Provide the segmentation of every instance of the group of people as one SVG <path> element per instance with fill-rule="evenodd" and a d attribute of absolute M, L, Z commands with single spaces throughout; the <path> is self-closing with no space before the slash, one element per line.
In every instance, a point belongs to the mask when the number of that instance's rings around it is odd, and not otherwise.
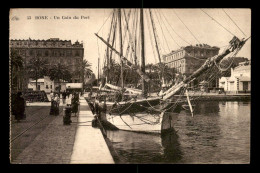
<path fill-rule="evenodd" d="M 59 110 L 60 98 L 58 93 L 53 93 L 51 90 L 50 96 L 51 100 L 51 104 L 50 115 L 59 115 Z"/>
<path fill-rule="evenodd" d="M 78 111 L 79 99 L 79 94 L 76 92 L 72 92 L 74 93 L 63 91 L 61 95 L 62 99 L 62 101 L 63 105 L 70 106 L 71 106 L 71 109 L 72 113 L 75 113 L 75 117 Z M 59 115 L 59 110 L 60 98 L 58 93 L 54 94 L 51 90 L 50 96 L 51 98 L 51 106 L 50 115 Z"/>
<path fill-rule="evenodd" d="M 26 119 L 25 109 L 26 105 L 26 102 L 21 91 L 17 93 L 18 94 L 12 95 L 11 112 L 13 116 L 14 114 L 15 119 L 18 123 L 19 122 L 22 120 Z M 72 93 L 63 91 L 65 92 L 62 93 L 62 99 L 63 105 L 71 106 L 71 112 L 75 114 L 75 117 L 78 111 L 79 101 L 79 93 L 75 92 Z M 51 100 L 51 104 L 50 115 L 59 115 L 59 112 L 60 98 L 58 93 L 53 93 L 52 90 L 50 94 Z"/>

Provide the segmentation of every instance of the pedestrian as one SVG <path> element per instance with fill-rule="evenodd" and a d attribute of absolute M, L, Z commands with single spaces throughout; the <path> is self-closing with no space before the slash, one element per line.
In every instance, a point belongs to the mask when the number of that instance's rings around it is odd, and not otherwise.
<path fill-rule="evenodd" d="M 57 93 L 54 98 L 54 115 L 59 115 L 59 109 L 60 99 Z"/>
<path fill-rule="evenodd" d="M 55 104 L 54 97 L 54 93 L 51 91 L 50 95 L 51 99 L 51 104 L 50 113 L 48 114 L 53 115 L 55 114 Z"/>
<path fill-rule="evenodd" d="M 51 101 L 52 100 L 54 96 L 54 94 L 51 89 L 50 96 Z"/>
<path fill-rule="evenodd" d="M 79 102 L 79 98 L 78 93 L 75 92 L 72 97 L 71 103 L 72 107 L 72 113 L 75 113 L 75 117 L 78 111 Z"/>
<path fill-rule="evenodd" d="M 62 94 L 63 105 L 64 103 L 65 105 L 66 95 L 65 89 Z"/>
<path fill-rule="evenodd" d="M 26 118 L 24 111 L 25 113 L 25 101 L 23 97 L 22 98 L 22 93 L 20 92 L 18 92 L 14 102 L 13 109 L 14 107 L 13 113 L 17 122 L 20 122 L 21 119 L 25 119 L 25 116 Z"/>
<path fill-rule="evenodd" d="M 71 106 L 71 97 L 68 96 L 67 100 L 66 98 L 66 104 L 67 106 Z"/>

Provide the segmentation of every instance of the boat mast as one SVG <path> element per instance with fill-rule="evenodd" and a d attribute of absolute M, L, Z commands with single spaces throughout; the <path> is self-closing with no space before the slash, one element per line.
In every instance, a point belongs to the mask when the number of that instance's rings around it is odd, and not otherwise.
<path fill-rule="evenodd" d="M 100 76 L 99 71 L 99 65 L 100 57 L 98 57 L 98 83 L 99 81 L 99 74 Z"/>
<path fill-rule="evenodd" d="M 123 50 L 122 39 L 122 35 L 121 20 L 121 10 L 119 7 L 118 12 L 119 27 L 119 33 L 120 47 L 120 54 L 123 55 Z M 120 57 L 121 67 L 121 85 L 122 89 L 124 88 L 124 84 L 123 73 L 123 62 L 121 58 Z"/>
<path fill-rule="evenodd" d="M 140 23 L 141 29 L 140 27 L 141 31 L 140 29 L 141 33 L 141 70 L 145 75 L 145 57 L 144 42 L 144 29 L 143 14 L 143 8 L 141 8 L 140 11 Z M 142 94 L 145 98 L 147 95 L 147 84 L 145 80 L 143 78 L 142 81 Z"/>
<path fill-rule="evenodd" d="M 108 69 L 107 76 L 107 82 L 106 80 L 107 84 L 110 80 L 110 74 L 109 76 L 110 70 L 110 64 L 109 51 L 109 47 L 107 46 L 106 54 L 107 58 L 107 71 Z M 114 14 L 115 14 L 113 9 L 113 16 L 111 22 L 110 30 L 107 42 L 109 43 L 111 35 L 112 27 L 114 19 Z"/>
<path fill-rule="evenodd" d="M 113 30 L 112 45 L 112 48 L 114 46 L 115 42 L 116 33 L 117 27 L 117 20 L 116 16 L 117 18 L 116 14 L 114 17 L 115 17 L 114 21 Z M 110 48 L 111 50 L 109 58 L 110 67 L 111 69 L 112 61 L 112 56 L 113 50 L 112 52 L 111 46 Z M 109 45 L 107 45 L 108 46 L 109 48 Z"/>

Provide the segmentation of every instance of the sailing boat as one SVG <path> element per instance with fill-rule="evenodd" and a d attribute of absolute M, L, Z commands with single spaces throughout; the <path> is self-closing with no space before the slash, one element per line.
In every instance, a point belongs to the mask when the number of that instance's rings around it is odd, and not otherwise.
<path fill-rule="evenodd" d="M 241 49 L 249 38 L 240 40 L 235 35 L 229 43 L 229 46 L 221 54 L 208 58 L 203 65 L 194 72 L 189 76 L 179 83 L 174 85 L 164 92 L 159 96 L 153 97 L 147 97 L 147 83 L 152 82 L 149 78 L 145 73 L 145 65 L 144 42 L 144 34 L 143 13 L 143 9 L 140 9 L 141 42 L 141 68 L 137 69 L 137 73 L 141 76 L 142 80 L 142 97 L 137 98 L 125 101 L 112 102 L 108 102 L 104 101 L 104 103 L 99 102 L 107 106 L 107 111 L 105 115 L 107 120 L 118 128 L 122 130 L 126 130 L 142 132 L 162 133 L 163 131 L 167 131 L 173 128 L 173 118 L 172 114 L 167 114 L 167 112 L 179 112 L 181 103 L 186 103 L 186 102 L 175 97 L 178 93 L 179 96 L 183 95 L 185 91 L 187 91 L 188 84 L 197 78 L 205 72 L 212 69 L 216 65 L 220 63 L 223 58 L 230 55 L 235 56 Z M 115 53 L 120 56 L 121 64 L 121 80 L 122 78 L 122 68 L 124 63 L 130 68 L 134 67 L 133 63 L 128 60 L 124 55 L 122 51 L 122 46 L 120 47 L 120 51 L 117 51 L 109 42 L 105 40 L 96 33 L 95 34 L 109 49 Z M 107 83 L 103 85 L 103 88 L 108 87 L 113 90 L 118 91 L 126 91 L 140 94 L 140 90 L 129 89 L 129 88 L 124 89 L 123 79 L 122 80 L 121 87 L 116 86 Z M 192 110 L 192 106 L 188 100 L 190 109 Z M 120 8 L 118 11 L 120 17 Z M 145 114 L 141 113 L 145 111 Z"/>

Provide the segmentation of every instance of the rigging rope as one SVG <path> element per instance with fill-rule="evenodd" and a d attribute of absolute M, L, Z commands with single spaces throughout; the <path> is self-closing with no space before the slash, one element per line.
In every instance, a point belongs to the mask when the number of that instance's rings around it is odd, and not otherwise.
<path fill-rule="evenodd" d="M 247 36 L 246 35 L 241 29 L 234 21 L 227 13 L 224 9 L 222 9 L 225 13 L 231 20 L 237 27 L 244 35 L 246 38 Z"/>
<path fill-rule="evenodd" d="M 98 54 L 98 62 L 100 58 L 100 54 L 98 42 L 98 38 L 97 39 Z M 98 75 L 99 73 L 98 77 L 99 79 L 99 74 L 100 76 L 99 71 L 99 63 L 98 66 Z"/>
<path fill-rule="evenodd" d="M 232 35 L 235 36 L 235 34 L 234 34 L 226 28 L 212 17 L 207 13 L 203 10 L 201 9 L 199 9 L 203 12 L 209 17 L 222 27 Z"/>
<path fill-rule="evenodd" d="M 113 11 L 111 11 L 110 15 L 108 17 L 101 27 L 100 28 L 97 33 L 99 33 L 99 32 L 106 22 L 110 17 L 113 13 L 114 9 Z"/>
<path fill-rule="evenodd" d="M 159 11 L 158 9 L 158 13 L 162 21 L 165 26 L 165 27 L 169 33 L 172 39 L 179 47 L 180 48 L 181 47 L 172 36 L 165 24 L 162 17 L 161 16 L 160 12 Z"/>
<path fill-rule="evenodd" d="M 199 41 L 191 31 L 180 18 L 175 11 L 174 9 L 173 11 L 178 18 L 184 25 L 186 28 L 195 39 L 197 42 L 201 44 Z"/>
<path fill-rule="evenodd" d="M 163 18 L 164 17 L 168 24 L 176 35 L 181 38 L 181 39 L 189 45 L 191 45 L 191 43 L 190 43 L 185 40 L 178 34 L 177 33 L 169 23 L 167 19 L 163 13 L 162 11 Z"/>
<path fill-rule="evenodd" d="M 137 33 L 138 23 L 138 18 L 139 14 L 137 11 L 136 18 L 135 29 L 134 33 L 135 37 L 135 43 L 134 41 L 135 45 L 134 43 L 135 47 L 135 52 L 134 56 L 135 60 L 135 65 L 139 64 L 138 63 L 137 56 L 137 48 L 136 50 L 137 46 L 137 35 L 138 31 Z"/>
<path fill-rule="evenodd" d="M 149 23 L 149 19 L 148 21 L 147 19 L 148 27 L 149 34 L 151 41 L 152 50 L 154 57 L 155 63 L 157 62 L 156 59 L 155 52 L 154 48 L 155 50 L 154 42 L 153 44 L 152 38 L 151 29 Z M 146 13 L 145 13 L 147 17 L 147 18 L 148 20 L 148 15 L 147 12 L 148 14 L 147 10 Z"/>
<path fill-rule="evenodd" d="M 156 11 L 155 13 L 154 13 L 156 17 L 162 32 L 163 37 L 165 41 L 168 48 L 169 53 L 170 51 L 170 49 L 164 34 L 160 21 L 158 16 L 157 15 Z M 163 46 L 163 48 L 165 52 L 166 53 L 165 49 L 164 48 Z"/>

